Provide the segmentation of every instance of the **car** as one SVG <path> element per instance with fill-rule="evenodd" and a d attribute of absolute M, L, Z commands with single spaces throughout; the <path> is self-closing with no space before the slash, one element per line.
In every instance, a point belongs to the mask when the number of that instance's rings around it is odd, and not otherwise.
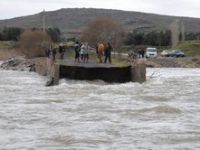
<path fill-rule="evenodd" d="M 181 50 L 173 50 L 171 51 L 165 56 L 170 57 L 185 57 L 184 51 L 183 53 Z"/>
<path fill-rule="evenodd" d="M 161 52 L 161 56 L 164 57 L 165 57 L 172 51 L 168 50 L 164 50 Z"/>
<path fill-rule="evenodd" d="M 152 58 L 157 57 L 157 49 L 156 48 L 152 48 L 148 47 L 150 48 L 146 48 L 146 57 L 148 58 Z"/>

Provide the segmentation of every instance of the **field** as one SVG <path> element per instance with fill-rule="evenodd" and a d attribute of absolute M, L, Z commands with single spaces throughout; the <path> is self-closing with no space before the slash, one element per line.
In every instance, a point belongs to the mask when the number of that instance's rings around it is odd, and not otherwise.
<path fill-rule="evenodd" d="M 187 56 L 200 56 L 200 40 L 195 40 L 193 41 L 187 41 L 181 42 L 174 48 L 182 50 Z"/>
<path fill-rule="evenodd" d="M 9 49 L 14 48 L 16 47 L 17 43 L 13 41 L 0 41 L 0 50 L 5 50 Z"/>
<path fill-rule="evenodd" d="M 13 41 L 0 41 L 0 60 L 5 60 L 16 56 L 18 52 L 16 50 L 17 43 Z"/>

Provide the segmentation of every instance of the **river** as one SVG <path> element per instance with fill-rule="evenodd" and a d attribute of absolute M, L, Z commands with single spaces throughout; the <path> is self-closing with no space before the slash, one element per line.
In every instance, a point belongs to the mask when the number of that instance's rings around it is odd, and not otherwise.
<path fill-rule="evenodd" d="M 0 70 L 0 149 L 7 150 L 98 150 L 147 150 L 167 150 L 171 149 L 180 150 L 193 150 L 200 149 L 200 69 L 179 69 L 165 68 L 159 69 L 147 69 L 147 82 L 143 83 L 108 84 L 102 81 L 85 81 L 61 80 L 59 86 L 49 87 L 45 87 L 46 78 L 38 75 L 36 73 Z"/>

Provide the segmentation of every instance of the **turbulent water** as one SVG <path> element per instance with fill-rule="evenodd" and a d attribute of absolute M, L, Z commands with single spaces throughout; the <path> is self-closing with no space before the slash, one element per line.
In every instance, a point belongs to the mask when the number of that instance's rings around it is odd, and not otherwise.
<path fill-rule="evenodd" d="M 147 69 L 148 76 L 147 82 L 143 84 L 134 83 L 118 84 L 108 84 L 102 81 L 83 81 L 61 80 L 60 85 L 52 87 L 45 87 L 46 78 L 38 75 L 34 73 L 6 71 L 0 70 L 0 149 L 10 150 L 14 149 L 25 150 L 88 150 L 92 149 L 109 150 L 126 150 L 143 149 L 170 150 L 168 149 L 187 150 L 200 149 L 200 69 Z"/>

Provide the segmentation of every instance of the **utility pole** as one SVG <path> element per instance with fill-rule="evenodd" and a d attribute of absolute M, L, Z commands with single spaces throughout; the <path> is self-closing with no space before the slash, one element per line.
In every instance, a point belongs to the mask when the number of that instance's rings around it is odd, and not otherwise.
<path fill-rule="evenodd" d="M 42 30 L 43 34 L 42 37 L 43 35 L 42 42 L 42 46 L 45 47 L 45 40 L 46 26 L 46 22 L 45 9 L 43 9 L 42 18 Z"/>
<path fill-rule="evenodd" d="M 171 37 L 172 43 L 172 47 L 174 47 L 178 44 L 179 40 L 180 31 L 179 27 L 180 29 L 180 24 L 179 26 L 180 21 L 181 20 L 178 19 L 174 20 L 172 24 L 170 26 L 171 31 L 172 35 L 172 39 Z"/>
<path fill-rule="evenodd" d="M 181 29 L 181 41 L 185 41 L 185 28 L 183 19 L 181 19 L 181 25 L 180 23 Z"/>
<path fill-rule="evenodd" d="M 46 23 L 45 10 L 44 8 L 43 13 L 43 31 L 45 34 Z"/>

